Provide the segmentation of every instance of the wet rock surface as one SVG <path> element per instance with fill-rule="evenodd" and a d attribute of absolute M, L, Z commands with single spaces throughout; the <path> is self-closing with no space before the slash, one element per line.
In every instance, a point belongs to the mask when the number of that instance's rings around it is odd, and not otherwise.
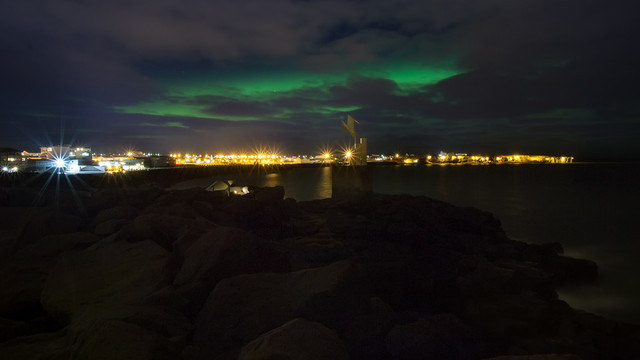
<path fill-rule="evenodd" d="M 248 196 L 228 197 L 198 189 L 175 191 L 156 189 L 113 188 L 89 191 L 58 199 L 40 199 L 30 191 L 4 192 L 1 210 L 6 223 L 1 235 L 0 294 L 0 359 L 321 359 L 446 359 L 549 360 L 640 359 L 640 326 L 615 322 L 572 308 L 556 296 L 557 285 L 594 280 L 598 276 L 595 262 L 563 256 L 561 244 L 531 245 L 509 239 L 494 216 L 478 209 L 458 207 L 424 197 L 378 195 L 372 194 L 304 202 L 284 198 L 284 188 L 256 188 Z"/>

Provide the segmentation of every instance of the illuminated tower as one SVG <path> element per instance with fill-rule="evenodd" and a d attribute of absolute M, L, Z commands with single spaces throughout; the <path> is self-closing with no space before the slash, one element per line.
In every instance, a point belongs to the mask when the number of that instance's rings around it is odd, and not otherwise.
<path fill-rule="evenodd" d="M 359 143 L 355 129 L 355 124 L 359 122 L 350 115 L 348 113 L 347 118 L 347 122 L 342 121 L 342 129 L 346 131 L 350 134 L 353 139 L 353 147 L 349 146 L 351 148 L 350 153 L 348 157 L 349 164 L 357 166 L 363 166 L 367 164 L 367 158 L 366 160 L 367 150 L 367 138 L 360 138 Z"/>

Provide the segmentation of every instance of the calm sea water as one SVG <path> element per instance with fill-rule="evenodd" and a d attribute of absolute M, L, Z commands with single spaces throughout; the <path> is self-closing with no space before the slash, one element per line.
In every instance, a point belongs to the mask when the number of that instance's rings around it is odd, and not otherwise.
<path fill-rule="evenodd" d="M 506 232 L 510 238 L 533 243 L 559 242 L 564 245 L 566 255 L 594 260 L 599 264 L 600 278 L 596 284 L 562 289 L 559 296 L 574 307 L 615 319 L 640 324 L 640 262 L 637 257 L 640 252 L 640 227 L 638 223 L 640 200 L 640 164 L 592 163 L 575 163 L 562 165 L 505 165 L 385 166 L 373 167 L 374 191 L 378 193 L 423 195 L 462 206 L 471 206 L 491 212 L 501 221 Z M 241 181 L 261 186 L 283 185 L 287 195 L 300 201 L 331 197 L 331 168 L 302 168 L 270 174 L 255 174 Z"/>

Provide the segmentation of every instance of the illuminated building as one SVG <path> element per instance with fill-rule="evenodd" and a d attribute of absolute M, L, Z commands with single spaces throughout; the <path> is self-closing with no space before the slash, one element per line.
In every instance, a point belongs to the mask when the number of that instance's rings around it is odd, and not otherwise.
<path fill-rule="evenodd" d="M 17 161 L 22 161 L 22 157 L 21 152 L 15 149 L 9 148 L 0 148 L 0 162 L 5 163 L 9 163 Z"/>
<path fill-rule="evenodd" d="M 64 158 L 65 159 L 77 159 L 81 165 L 90 165 L 92 162 L 92 155 L 91 148 L 87 147 L 75 147 L 68 145 L 58 145 L 54 146 L 40 147 L 40 157 L 46 159 Z"/>

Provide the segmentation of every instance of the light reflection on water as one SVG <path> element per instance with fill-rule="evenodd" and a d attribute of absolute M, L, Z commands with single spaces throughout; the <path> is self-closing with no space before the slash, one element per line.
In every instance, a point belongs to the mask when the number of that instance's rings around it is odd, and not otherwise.
<path fill-rule="evenodd" d="M 301 201 L 329 198 L 331 197 L 331 167 L 308 167 L 310 168 L 284 169 L 278 173 L 258 174 L 250 174 L 242 177 L 239 182 L 246 185 L 263 186 L 275 186 L 280 185 L 284 187 L 285 191 L 285 197 L 292 198 Z"/>
<path fill-rule="evenodd" d="M 265 186 L 272 187 L 280 185 L 282 181 L 281 180 L 281 174 L 279 173 L 271 173 L 266 175 L 265 174 L 264 180 L 260 186 Z"/>

